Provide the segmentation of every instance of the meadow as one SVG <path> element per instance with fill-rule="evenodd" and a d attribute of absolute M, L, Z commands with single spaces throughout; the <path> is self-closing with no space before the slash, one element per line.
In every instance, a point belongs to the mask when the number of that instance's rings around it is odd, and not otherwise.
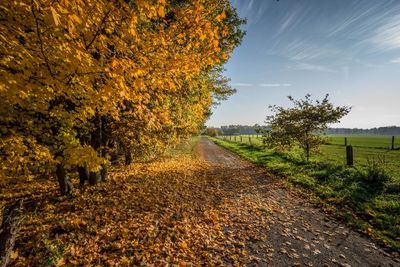
<path fill-rule="evenodd" d="M 347 143 L 355 147 L 371 148 L 390 149 L 391 147 L 391 142 L 392 136 L 380 135 L 332 135 L 328 136 L 330 146 L 331 145 L 344 145 L 345 141 L 344 141 L 347 137 Z M 395 147 L 400 148 L 400 136 L 395 136 Z"/>
<path fill-rule="evenodd" d="M 395 150 L 389 150 L 387 145 L 391 143 L 391 136 L 347 136 L 348 145 L 352 145 L 354 150 L 354 166 L 350 167 L 346 166 L 346 155 L 344 143 L 344 136 L 330 136 L 327 143 L 321 146 L 319 153 L 313 153 L 309 162 L 304 159 L 300 150 L 286 151 L 280 151 L 273 149 L 267 149 L 263 146 L 261 136 L 247 136 L 221 136 L 212 140 L 216 143 L 232 151 L 256 164 L 265 168 L 270 172 L 281 178 L 284 184 L 309 196 L 315 201 L 330 210 L 339 217 L 360 231 L 372 237 L 382 244 L 396 250 L 400 250 L 400 148 L 400 137 L 395 137 Z"/>
<path fill-rule="evenodd" d="M 327 137 L 327 143 L 321 146 L 319 152 L 311 155 L 311 161 L 317 161 L 330 162 L 340 164 L 346 164 L 345 136 L 347 139 L 347 144 L 353 146 L 354 160 L 354 166 L 363 168 L 373 163 L 381 165 L 394 179 L 398 179 L 400 182 L 400 136 L 395 136 L 395 140 L 394 144 L 395 150 L 391 150 L 391 140 L 392 136 L 353 135 L 331 135 Z M 240 135 L 236 136 L 220 136 L 219 138 L 239 143 L 248 144 L 261 147 L 263 146 L 261 135 Z"/>

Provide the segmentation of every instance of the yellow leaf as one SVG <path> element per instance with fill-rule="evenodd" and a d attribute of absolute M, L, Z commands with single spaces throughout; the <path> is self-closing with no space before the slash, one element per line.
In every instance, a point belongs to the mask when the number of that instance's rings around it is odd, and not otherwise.
<path fill-rule="evenodd" d="M 115 59 L 114 58 L 111 62 L 112 67 L 114 68 L 118 66 L 118 61 Z"/>
<path fill-rule="evenodd" d="M 60 17 L 59 15 L 53 7 L 50 7 L 50 8 L 53 18 L 55 24 L 57 27 L 60 23 L 59 17 Z"/>
<path fill-rule="evenodd" d="M 58 259 L 58 260 L 55 265 L 56 267 L 60 266 L 64 266 L 65 264 L 65 262 L 63 258 L 62 258 Z"/>
<path fill-rule="evenodd" d="M 79 24 L 82 22 L 81 20 L 77 15 L 73 14 L 69 16 L 71 21 L 72 21 Z"/>
<path fill-rule="evenodd" d="M 163 6 L 160 6 L 158 9 L 158 15 L 161 17 L 165 17 L 165 10 Z"/>
<path fill-rule="evenodd" d="M 181 248 L 186 250 L 187 248 L 188 250 L 188 246 L 186 242 L 184 241 L 182 241 L 180 245 Z"/>
<path fill-rule="evenodd" d="M 226 18 L 226 16 L 225 12 L 223 12 L 217 16 L 216 19 L 219 23 L 220 22 L 224 19 Z"/>
<path fill-rule="evenodd" d="M 14 260 L 15 259 L 18 257 L 18 251 L 13 251 L 10 256 L 10 258 Z"/>

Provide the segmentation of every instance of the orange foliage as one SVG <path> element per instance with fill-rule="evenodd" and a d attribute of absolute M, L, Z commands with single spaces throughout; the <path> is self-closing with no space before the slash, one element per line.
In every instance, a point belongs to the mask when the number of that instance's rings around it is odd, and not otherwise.
<path fill-rule="evenodd" d="M 214 92 L 221 93 L 220 86 L 215 83 L 216 68 L 225 62 L 234 48 L 238 45 L 243 34 L 240 29 L 241 22 L 227 0 L 168 1 L 164 0 L 150 1 L 145 0 L 125 1 L 120 0 L 106 1 L 49 1 L 26 1 L 21 0 L 1 2 L 0 13 L 2 20 L 0 24 L 0 99 L 0 122 L 1 126 L 0 153 L 3 158 L 0 164 L 0 175 L 4 177 L 30 173 L 54 170 L 55 164 L 70 170 L 77 166 L 85 167 L 93 173 L 107 166 L 110 154 L 119 147 L 141 158 L 147 155 L 158 153 L 198 130 L 208 114 Z"/>

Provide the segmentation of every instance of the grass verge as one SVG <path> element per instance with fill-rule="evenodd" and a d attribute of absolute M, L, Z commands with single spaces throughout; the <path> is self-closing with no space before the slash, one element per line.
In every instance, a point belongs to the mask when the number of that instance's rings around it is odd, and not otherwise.
<path fill-rule="evenodd" d="M 266 169 L 277 176 L 282 178 L 285 184 L 302 192 L 312 193 L 313 201 L 319 203 L 349 224 L 356 227 L 360 231 L 375 239 L 378 243 L 395 251 L 400 251 L 400 182 L 391 178 L 379 164 L 373 164 L 365 168 L 351 168 L 331 162 L 315 161 L 306 162 L 295 152 L 280 152 L 273 150 L 265 150 L 258 146 L 237 143 L 211 138 L 215 143 Z"/>

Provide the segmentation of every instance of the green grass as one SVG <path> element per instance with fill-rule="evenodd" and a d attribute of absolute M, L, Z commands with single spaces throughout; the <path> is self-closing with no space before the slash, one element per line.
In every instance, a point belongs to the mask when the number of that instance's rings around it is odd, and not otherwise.
<path fill-rule="evenodd" d="M 359 147 L 380 148 L 387 149 L 391 148 L 391 144 L 392 136 L 376 136 L 356 135 L 332 135 L 328 136 L 327 135 L 329 144 L 336 145 L 344 145 L 344 138 L 347 137 L 347 144 L 355 147 Z M 400 148 L 400 136 L 395 136 L 395 147 Z"/>
<path fill-rule="evenodd" d="M 394 177 L 395 180 L 400 180 L 400 136 L 395 136 L 395 146 L 396 150 L 387 149 L 391 146 L 391 136 L 377 136 L 355 135 L 347 135 L 348 144 L 353 146 L 354 162 L 356 168 L 360 167 L 362 168 L 368 166 L 372 162 L 376 162 L 382 165 L 389 174 Z M 332 135 L 328 137 L 328 144 L 321 146 L 321 154 L 317 154 L 312 155 L 312 160 L 321 161 L 339 164 L 344 164 L 346 161 L 346 153 L 344 145 L 344 136 L 340 135 Z M 255 146 L 262 146 L 262 141 L 261 136 L 242 135 L 238 136 L 225 137 L 226 140 L 246 144 L 251 144 Z"/>
<path fill-rule="evenodd" d="M 211 139 L 218 144 L 234 152 L 256 164 L 265 168 L 283 179 L 286 184 L 292 187 L 308 193 L 313 193 L 314 200 L 322 204 L 329 209 L 334 210 L 336 214 L 355 227 L 370 235 L 381 243 L 395 250 L 400 250 L 400 180 L 398 175 L 400 171 L 400 151 L 386 151 L 382 149 L 376 149 L 365 147 L 355 147 L 355 167 L 345 167 L 344 162 L 344 147 L 336 145 L 326 145 L 321 148 L 325 154 L 313 156 L 310 162 L 306 162 L 300 155 L 300 151 L 281 152 L 270 149 L 266 150 L 261 147 L 261 142 L 252 136 L 252 145 L 242 139 L 242 143 L 215 138 Z M 379 153 L 385 153 L 388 164 L 382 164 L 378 158 Z M 365 159 L 371 157 L 370 162 Z"/>
<path fill-rule="evenodd" d="M 374 162 L 381 164 L 390 175 L 396 180 L 400 181 L 400 150 L 390 150 L 380 149 L 365 147 L 353 147 L 354 159 L 354 164 L 356 168 L 363 168 L 369 165 Z M 329 145 L 322 145 L 321 150 L 322 154 L 312 156 L 312 159 L 321 161 L 334 163 L 341 164 L 345 164 L 346 160 L 346 154 L 344 146 Z"/>

